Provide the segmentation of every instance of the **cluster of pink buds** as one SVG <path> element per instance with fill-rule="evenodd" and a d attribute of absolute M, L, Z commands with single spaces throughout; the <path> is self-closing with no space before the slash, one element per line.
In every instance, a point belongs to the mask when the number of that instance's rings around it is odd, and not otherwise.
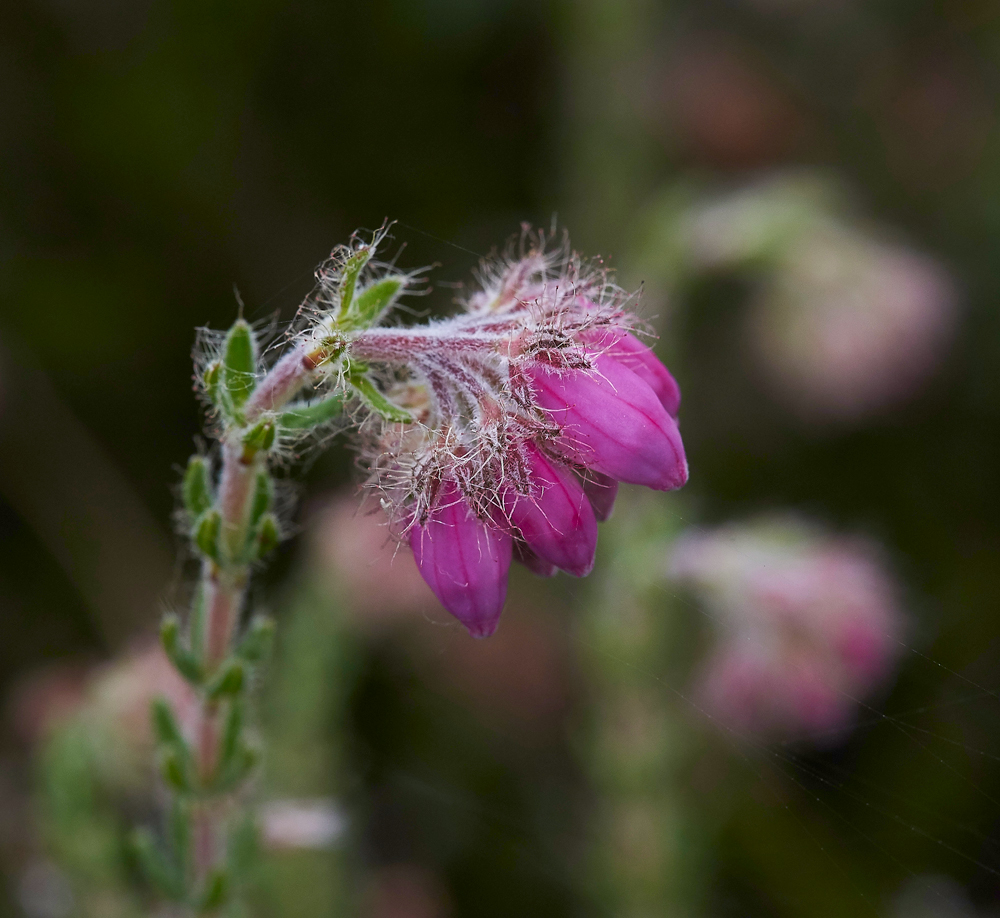
<path fill-rule="evenodd" d="M 831 537 L 795 519 L 730 525 L 709 532 L 684 535 L 676 545 L 669 570 L 673 578 L 691 587 L 713 617 L 720 636 L 702 673 L 699 694 L 709 713 L 737 730 L 773 736 L 840 734 L 858 702 L 886 676 L 894 659 L 902 623 L 893 581 L 868 546 Z"/>
<path fill-rule="evenodd" d="M 505 601 L 509 566 L 513 558 L 545 577 L 559 569 L 580 577 L 592 570 L 599 522 L 610 514 L 619 481 L 668 491 L 686 483 L 687 465 L 676 419 L 680 398 L 676 381 L 633 331 L 637 319 L 625 309 L 629 299 L 599 270 L 589 268 L 564 248 L 546 253 L 542 236 L 525 236 L 519 254 L 483 268 L 478 290 L 465 300 L 460 315 L 416 327 L 372 327 L 347 336 L 342 358 L 374 369 L 379 390 L 389 408 L 370 410 L 361 424 L 364 457 L 396 529 L 411 544 L 419 570 L 441 603 L 478 638 L 494 633 Z"/>

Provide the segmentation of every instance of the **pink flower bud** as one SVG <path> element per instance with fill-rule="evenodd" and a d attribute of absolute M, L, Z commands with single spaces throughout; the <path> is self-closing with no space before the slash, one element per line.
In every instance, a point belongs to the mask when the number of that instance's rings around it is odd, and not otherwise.
<path fill-rule="evenodd" d="M 521 495 L 508 490 L 505 500 L 505 510 L 512 525 L 518 529 L 524 542 L 538 558 L 576 576 L 586 576 L 593 568 L 597 539 L 597 524 L 593 511 L 582 486 L 568 469 L 548 460 L 536 446 L 526 442 L 524 449 L 533 488 L 532 495 Z"/>
<path fill-rule="evenodd" d="M 512 556 L 512 536 L 507 532 L 484 523 L 474 515 L 454 482 L 446 481 L 442 485 L 437 502 L 423 525 L 414 525 L 409 531 L 409 539 L 420 573 L 446 609 L 463 623 L 474 637 L 486 637 L 495 632 L 506 596 L 508 572 Z"/>
<path fill-rule="evenodd" d="M 543 560 L 528 547 L 523 541 L 515 540 L 513 546 L 513 558 L 539 577 L 548 578 L 554 576 L 558 569 L 555 565 Z"/>
<path fill-rule="evenodd" d="M 551 419 L 562 428 L 556 445 L 572 460 L 621 481 L 645 485 L 656 490 L 672 490 L 686 484 L 688 473 L 683 446 L 676 424 L 661 404 L 651 388 L 635 373 L 607 355 L 594 357 L 595 371 L 568 370 L 560 372 L 537 366 L 527 370 L 534 385 L 538 404 L 549 412 Z"/>
<path fill-rule="evenodd" d="M 618 490 L 618 483 L 612 478 L 589 469 L 583 480 L 583 488 L 592 506 L 595 517 L 599 522 L 605 522 L 611 515 Z"/>
<path fill-rule="evenodd" d="M 680 390 L 676 380 L 654 353 L 652 349 L 626 330 L 619 328 L 592 329 L 581 336 L 585 343 L 602 352 L 633 372 L 651 388 L 667 412 L 674 418 L 678 416 L 681 400 Z"/>

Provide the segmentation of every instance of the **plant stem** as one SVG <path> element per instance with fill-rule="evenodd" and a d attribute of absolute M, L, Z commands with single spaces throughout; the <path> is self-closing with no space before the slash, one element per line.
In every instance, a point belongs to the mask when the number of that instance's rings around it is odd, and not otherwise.
<path fill-rule="evenodd" d="M 243 613 L 251 569 L 245 558 L 251 504 L 258 473 L 266 468 L 266 456 L 246 448 L 243 442 L 243 429 L 229 429 L 223 437 L 222 463 L 216 507 L 221 519 L 219 554 L 217 559 L 206 558 L 202 563 L 200 590 L 204 605 L 203 638 L 203 665 L 206 680 L 210 683 L 230 656 Z M 278 409 L 294 397 L 310 378 L 319 361 L 307 348 L 300 346 L 278 362 L 261 382 L 246 405 L 244 414 L 247 424 L 253 424 L 266 411 Z M 194 843 L 193 860 L 196 888 L 205 886 L 213 872 L 224 865 L 227 808 L 221 794 L 207 790 L 194 806 Z M 223 707 L 205 691 L 201 693 L 193 753 L 198 780 L 203 788 L 211 788 L 218 775 Z"/>

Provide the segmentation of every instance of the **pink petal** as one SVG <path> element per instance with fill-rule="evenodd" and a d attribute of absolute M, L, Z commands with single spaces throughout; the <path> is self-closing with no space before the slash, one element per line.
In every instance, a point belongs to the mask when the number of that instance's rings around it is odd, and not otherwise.
<path fill-rule="evenodd" d="M 582 333 L 580 337 L 584 342 L 628 368 L 649 385 L 667 412 L 674 418 L 678 416 L 681 400 L 680 388 L 672 375 L 649 346 L 624 329 L 618 328 L 597 328 Z"/>
<path fill-rule="evenodd" d="M 527 442 L 523 447 L 535 493 L 525 496 L 509 490 L 505 498 L 505 509 L 511 524 L 519 530 L 522 538 L 538 557 L 576 576 L 586 576 L 593 567 L 597 541 L 597 522 L 583 489 L 570 470 L 546 458 L 536 446 Z"/>
<path fill-rule="evenodd" d="M 437 503 L 424 526 L 415 526 L 410 530 L 409 539 L 420 573 L 445 608 L 465 625 L 474 637 L 486 637 L 495 632 L 506 597 L 508 573 L 512 555 L 512 538 L 508 533 L 483 523 L 473 513 L 453 482 L 444 482 Z"/>
<path fill-rule="evenodd" d="M 591 504 L 597 521 L 604 522 L 611 517 L 618 490 L 618 482 L 612 478 L 594 471 L 588 471 L 585 475 L 583 481 L 583 489 Z"/>
<path fill-rule="evenodd" d="M 536 402 L 549 412 L 553 421 L 561 426 L 562 432 L 557 442 L 560 450 L 572 460 L 618 480 L 645 485 L 657 490 L 670 490 L 681 487 L 687 480 L 687 464 L 680 435 L 675 422 L 660 403 L 650 387 L 633 372 L 605 354 L 594 358 L 595 371 L 571 370 L 559 372 L 540 366 L 530 367 L 527 371 L 534 385 Z"/>
<path fill-rule="evenodd" d="M 557 571 L 557 566 L 543 560 L 530 549 L 523 541 L 515 540 L 513 546 L 513 558 L 538 576 L 546 578 L 554 576 Z"/>

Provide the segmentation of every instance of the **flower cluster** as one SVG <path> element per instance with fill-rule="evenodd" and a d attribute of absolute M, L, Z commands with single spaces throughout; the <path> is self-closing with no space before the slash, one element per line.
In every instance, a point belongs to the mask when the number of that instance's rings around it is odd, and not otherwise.
<path fill-rule="evenodd" d="M 588 267 L 564 248 L 546 253 L 545 237 L 525 237 L 518 254 L 482 270 L 479 288 L 464 301 L 461 314 L 417 327 L 369 328 L 346 337 L 344 359 L 373 368 L 389 410 L 370 410 L 361 425 L 364 457 L 399 534 L 408 539 L 422 575 L 443 605 L 478 638 L 494 632 L 505 600 L 509 565 L 514 558 L 545 577 L 560 569 L 578 577 L 588 574 L 594 562 L 598 522 L 610 514 L 619 481 L 665 490 L 681 487 L 687 479 L 687 465 L 676 419 L 680 397 L 674 378 L 634 333 L 636 318 L 627 311 L 628 298 L 599 270 Z"/>
<path fill-rule="evenodd" d="M 936 371 L 951 345 L 960 311 L 959 292 L 949 272 L 934 258 L 899 242 L 850 215 L 843 189 L 815 174 L 776 175 L 731 194 L 690 207 L 679 224 L 678 236 L 690 266 L 705 269 L 752 267 L 759 284 L 748 314 L 747 342 L 753 347 L 762 376 L 777 397 L 807 422 L 856 422 L 901 405 L 917 393 Z"/>
<path fill-rule="evenodd" d="M 892 580 L 873 553 L 862 544 L 838 540 L 794 519 L 729 525 L 710 532 L 684 535 L 676 544 L 669 571 L 674 579 L 689 586 L 713 613 L 720 635 L 702 674 L 700 694 L 709 712 L 736 729 L 774 735 L 838 733 L 847 723 L 856 703 L 888 674 L 897 648 L 902 621 Z"/>

